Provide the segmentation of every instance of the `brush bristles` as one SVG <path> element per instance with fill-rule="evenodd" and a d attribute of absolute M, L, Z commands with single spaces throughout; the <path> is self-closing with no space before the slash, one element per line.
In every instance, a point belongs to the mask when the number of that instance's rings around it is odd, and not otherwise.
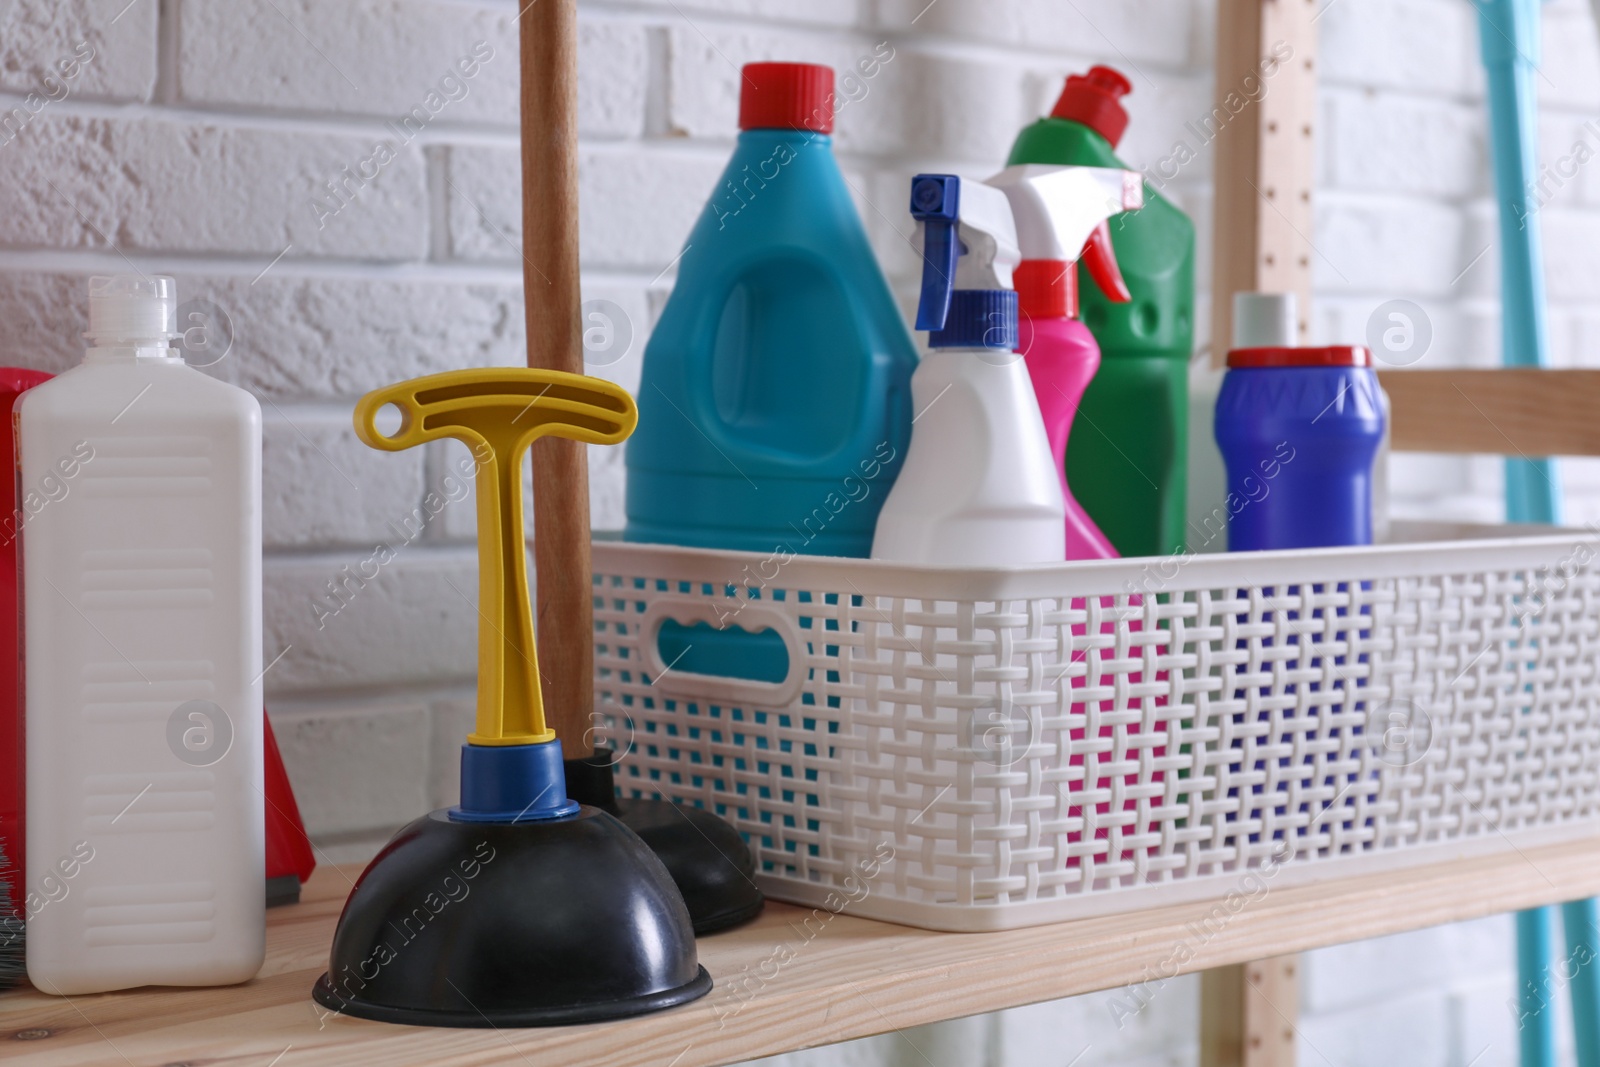
<path fill-rule="evenodd" d="M 20 873 L 12 867 L 5 851 L 4 842 L 0 840 L 0 990 L 11 988 L 21 982 L 26 973 L 24 946 L 25 923 L 17 914 L 13 886 Z"/>

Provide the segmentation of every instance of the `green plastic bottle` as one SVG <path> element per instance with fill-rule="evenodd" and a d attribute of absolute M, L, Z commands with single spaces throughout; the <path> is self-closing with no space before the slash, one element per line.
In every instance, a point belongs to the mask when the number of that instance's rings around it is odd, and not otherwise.
<path fill-rule="evenodd" d="M 1184 548 L 1188 365 L 1193 345 L 1195 236 L 1192 221 L 1146 182 L 1144 209 L 1119 216 L 1111 223 L 1112 244 L 1132 298 L 1130 303 L 1112 303 L 1094 286 L 1081 287 L 1082 318 L 1099 343 L 1103 362 L 1083 397 L 1066 449 L 1066 474 L 1073 493 L 1122 556 L 1162 555 Z M 1051 114 L 1023 129 L 1012 148 L 1008 164 L 1032 163 L 1126 168 L 1113 151 L 1129 121 L 1119 98 L 1132 90 L 1129 81 L 1110 67 L 1096 66 L 1086 75 L 1071 75 Z"/>

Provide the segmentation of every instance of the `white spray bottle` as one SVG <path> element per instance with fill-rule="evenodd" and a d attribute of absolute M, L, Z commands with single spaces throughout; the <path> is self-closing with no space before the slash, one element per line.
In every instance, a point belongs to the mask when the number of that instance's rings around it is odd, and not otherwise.
<path fill-rule="evenodd" d="M 905 463 L 879 515 L 872 555 L 877 559 L 965 566 L 1002 566 L 1057 562 L 1065 559 L 1065 501 L 1057 458 L 1053 455 L 1027 366 L 1018 352 L 1018 302 L 1012 275 L 1020 259 L 1017 215 L 1033 231 L 1048 232 L 1053 246 L 1078 252 L 1102 218 L 1122 209 L 1122 173 L 1113 171 L 1117 204 L 1071 211 L 1056 203 L 1068 189 L 1081 200 L 1081 183 L 1065 179 L 1084 168 L 1025 165 L 1010 167 L 984 182 L 937 174 L 921 174 L 912 179 L 911 212 L 917 221 L 924 266 L 916 328 L 929 331 L 930 351 L 913 375 L 914 428 Z"/>
<path fill-rule="evenodd" d="M 1013 215 L 1006 195 L 998 189 L 951 175 L 921 174 L 912 180 L 911 209 L 920 226 L 924 270 L 916 329 L 930 331 L 930 349 L 912 377 L 914 425 L 905 463 L 882 508 L 875 531 L 872 558 L 907 562 L 975 566 L 1057 562 L 1064 558 L 1064 500 L 1035 395 L 1022 357 L 1016 353 L 1019 309 L 1011 275 L 1020 259 Z"/>
<path fill-rule="evenodd" d="M 211 985 L 244 982 L 258 971 L 264 956 L 264 867 L 261 546 L 261 415 L 251 394 L 191 369 L 173 349 L 174 285 L 172 278 L 130 275 L 90 279 L 89 346 L 82 364 L 26 393 L 19 407 L 20 488 L 40 498 L 23 527 L 27 799 L 27 969 L 33 984 L 45 993 L 75 995 L 145 985 Z"/>

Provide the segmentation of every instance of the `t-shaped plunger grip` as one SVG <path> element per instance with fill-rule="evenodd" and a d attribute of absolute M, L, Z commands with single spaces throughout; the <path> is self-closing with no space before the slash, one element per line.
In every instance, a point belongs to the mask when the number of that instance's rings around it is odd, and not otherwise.
<path fill-rule="evenodd" d="M 523 457 L 533 440 L 549 434 L 595 444 L 616 444 L 627 438 L 637 423 L 637 407 L 625 389 L 597 378 L 527 367 L 455 370 L 403 382 L 367 393 L 355 406 L 354 423 L 358 438 L 371 447 L 392 452 L 448 437 L 463 440 L 473 450 L 476 468 L 479 564 L 479 645 L 477 718 L 470 744 L 498 746 L 548 742 L 555 737 L 544 718 L 526 565 L 521 470 Z M 390 404 L 400 410 L 400 428 L 390 436 L 380 433 L 374 421 L 379 411 Z M 536 501 L 536 507 L 561 507 L 563 501 Z"/>

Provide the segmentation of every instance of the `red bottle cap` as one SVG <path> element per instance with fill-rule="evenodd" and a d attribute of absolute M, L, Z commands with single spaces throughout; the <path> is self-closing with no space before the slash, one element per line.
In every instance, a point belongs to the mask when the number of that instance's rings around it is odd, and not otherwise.
<path fill-rule="evenodd" d="M 1079 122 L 1102 134 L 1114 149 L 1128 126 L 1128 116 L 1119 99 L 1133 89 L 1130 81 L 1112 68 L 1097 64 L 1085 75 L 1070 75 L 1051 113 L 1052 117 Z"/>
<path fill-rule="evenodd" d="M 748 63 L 742 68 L 739 124 L 740 130 L 763 129 L 796 129 L 831 134 L 834 121 L 834 70 L 825 65 L 779 62 Z"/>
<path fill-rule="evenodd" d="M 1366 346 L 1346 346 L 1318 347 L 1259 347 L 1232 349 L 1226 361 L 1229 368 L 1315 367 L 1369 367 L 1373 365 L 1371 353 Z"/>
<path fill-rule="evenodd" d="M 1018 294 L 1020 314 L 1030 319 L 1076 318 L 1079 308 L 1076 265 L 1072 261 L 1037 259 L 1021 261 L 1014 272 L 1013 285 Z"/>

